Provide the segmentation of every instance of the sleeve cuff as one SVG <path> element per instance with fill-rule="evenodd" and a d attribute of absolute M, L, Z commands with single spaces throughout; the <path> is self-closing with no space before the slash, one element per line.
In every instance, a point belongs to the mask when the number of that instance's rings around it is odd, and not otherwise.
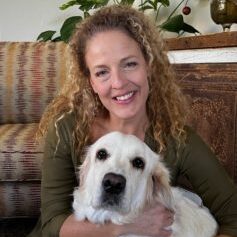
<path fill-rule="evenodd" d="M 71 215 L 71 213 L 66 213 L 59 215 L 50 220 L 48 223 L 47 222 L 43 228 L 42 226 L 42 233 L 44 237 L 59 237 L 59 233 L 62 225 L 67 218 L 67 217 Z"/>

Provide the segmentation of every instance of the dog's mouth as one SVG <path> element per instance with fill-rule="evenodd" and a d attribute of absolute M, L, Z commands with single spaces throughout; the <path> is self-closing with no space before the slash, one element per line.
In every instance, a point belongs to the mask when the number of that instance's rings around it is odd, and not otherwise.
<path fill-rule="evenodd" d="M 101 206 L 105 209 L 107 209 L 120 210 L 122 206 L 122 200 L 124 195 L 120 194 L 121 195 L 109 195 L 105 193 L 103 193 L 101 197 Z"/>
<path fill-rule="evenodd" d="M 111 173 L 106 173 L 102 181 L 102 187 L 101 202 L 101 206 L 106 209 L 120 209 L 122 204 L 122 201 L 124 197 L 125 189 L 126 185 L 126 181 L 125 177 L 119 174 Z"/>

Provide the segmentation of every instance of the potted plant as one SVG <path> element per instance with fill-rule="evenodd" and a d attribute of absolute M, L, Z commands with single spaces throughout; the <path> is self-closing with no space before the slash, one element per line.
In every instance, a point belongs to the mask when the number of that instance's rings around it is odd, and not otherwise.
<path fill-rule="evenodd" d="M 168 16 L 164 22 L 160 23 L 159 16 L 162 8 L 170 7 L 170 0 L 140 0 L 138 7 L 139 11 L 148 12 L 155 18 L 155 22 L 158 28 L 162 31 L 167 31 L 174 32 L 180 35 L 184 32 L 194 33 L 199 33 L 199 31 L 192 26 L 184 22 L 183 14 L 186 15 L 190 14 L 191 8 L 187 5 L 189 0 L 181 0 Z M 92 12 L 100 8 L 109 4 L 109 0 L 71 0 L 59 6 L 61 10 L 65 10 L 73 6 L 77 5 L 79 9 L 79 15 L 70 17 L 65 20 L 60 30 L 60 35 L 55 38 L 56 31 L 50 30 L 43 32 L 38 36 L 37 40 L 41 41 L 45 41 L 49 40 L 54 41 L 63 41 L 67 43 L 71 36 L 76 24 L 80 23 L 83 19 L 93 14 Z M 113 4 L 125 4 L 133 6 L 135 1 L 136 0 L 113 0 Z M 185 1 L 185 5 L 182 9 L 182 14 L 175 14 L 179 8 Z"/>

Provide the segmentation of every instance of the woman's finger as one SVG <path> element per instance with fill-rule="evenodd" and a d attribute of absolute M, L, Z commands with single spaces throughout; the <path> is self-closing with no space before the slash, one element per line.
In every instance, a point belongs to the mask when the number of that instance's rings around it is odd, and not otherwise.
<path fill-rule="evenodd" d="M 160 235 L 158 236 L 166 237 L 170 237 L 172 233 L 172 230 L 170 229 L 164 229 L 164 228 L 160 231 Z"/>

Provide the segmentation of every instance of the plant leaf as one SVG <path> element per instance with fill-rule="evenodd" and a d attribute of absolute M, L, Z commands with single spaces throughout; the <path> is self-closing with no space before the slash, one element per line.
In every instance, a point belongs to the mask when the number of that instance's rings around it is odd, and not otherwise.
<path fill-rule="evenodd" d="M 141 11 L 150 10 L 148 9 L 153 9 L 153 7 L 151 6 L 142 6 L 144 7 L 140 7 L 139 10 Z"/>
<path fill-rule="evenodd" d="M 168 7 L 170 4 L 169 0 L 158 0 L 158 2 L 160 2 L 163 6 Z"/>
<path fill-rule="evenodd" d="M 53 39 L 51 40 L 54 42 L 62 41 L 62 40 L 61 36 L 59 36 Z"/>
<path fill-rule="evenodd" d="M 82 17 L 80 16 L 72 16 L 74 17 L 69 17 L 69 18 L 65 20 L 60 30 L 61 38 L 64 42 L 68 42 L 68 41 L 72 34 L 75 28 L 75 25 L 82 20 Z"/>
<path fill-rule="evenodd" d="M 139 4 L 139 6 L 143 6 L 147 4 L 148 2 L 148 0 L 145 1 Z"/>
<path fill-rule="evenodd" d="M 79 9 L 83 11 L 89 11 L 89 10 L 98 8 L 104 6 L 108 4 L 109 0 L 79 0 L 76 2 L 78 2 L 80 6 Z"/>
<path fill-rule="evenodd" d="M 161 25 L 160 24 L 160 28 L 167 31 L 174 32 L 178 34 L 182 31 L 190 33 L 200 33 L 199 31 L 190 25 L 184 22 L 183 16 L 180 14 L 175 16 L 174 16 L 170 18 Z"/>
<path fill-rule="evenodd" d="M 161 25 L 160 24 L 160 28 L 167 31 L 179 33 L 182 30 L 184 22 L 183 20 L 183 16 L 180 14 L 181 15 L 177 15 L 170 18 Z"/>
<path fill-rule="evenodd" d="M 133 4 L 135 0 L 121 0 L 120 4 L 129 5 L 133 5 Z"/>
<path fill-rule="evenodd" d="M 68 2 L 63 4 L 59 7 L 61 9 L 59 10 L 64 10 L 72 6 L 77 5 L 78 5 L 78 4 L 77 0 L 72 0 Z"/>
<path fill-rule="evenodd" d="M 89 12 L 87 11 L 85 11 L 84 14 L 84 19 L 90 16 Z"/>
<path fill-rule="evenodd" d="M 152 9 L 155 10 L 155 3 L 154 3 L 150 0 L 146 0 L 146 1 L 139 5 L 139 10 L 140 10 L 144 11 L 148 9 Z"/>
<path fill-rule="evenodd" d="M 48 30 L 50 31 L 45 31 L 39 34 L 38 38 L 37 36 L 37 41 L 45 41 L 52 40 L 53 35 L 57 32 L 56 31 Z"/>
<path fill-rule="evenodd" d="M 146 11 L 144 10 L 150 9 L 154 9 L 152 10 L 157 11 L 160 6 L 163 5 L 164 7 L 168 7 L 170 3 L 169 0 L 147 0 L 145 1 L 139 5 L 139 10 Z M 161 4 L 158 4 L 159 3 Z"/>
<path fill-rule="evenodd" d="M 192 33 L 201 33 L 199 31 L 192 26 L 186 23 L 183 24 L 183 29 L 185 32 Z"/>

